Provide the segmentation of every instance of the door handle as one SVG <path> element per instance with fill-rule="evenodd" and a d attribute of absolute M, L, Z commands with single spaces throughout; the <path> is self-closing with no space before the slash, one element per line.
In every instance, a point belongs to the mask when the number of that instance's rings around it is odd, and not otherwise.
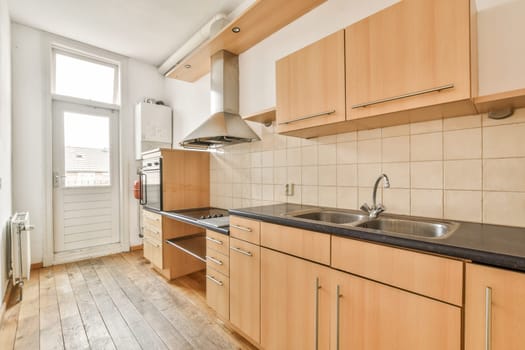
<path fill-rule="evenodd" d="M 61 175 L 60 176 L 58 172 L 54 172 L 53 175 L 53 187 L 56 188 L 60 188 L 62 185 L 62 179 L 66 177 L 67 176 Z"/>

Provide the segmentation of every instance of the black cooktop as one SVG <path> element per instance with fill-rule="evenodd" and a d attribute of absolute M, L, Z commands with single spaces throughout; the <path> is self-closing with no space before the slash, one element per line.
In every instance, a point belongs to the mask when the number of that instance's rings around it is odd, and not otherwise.
<path fill-rule="evenodd" d="M 195 208 L 183 210 L 170 211 L 175 213 L 196 219 L 208 219 L 213 218 L 224 217 L 228 216 L 228 211 L 224 209 L 213 207 L 208 207 L 204 208 Z"/>

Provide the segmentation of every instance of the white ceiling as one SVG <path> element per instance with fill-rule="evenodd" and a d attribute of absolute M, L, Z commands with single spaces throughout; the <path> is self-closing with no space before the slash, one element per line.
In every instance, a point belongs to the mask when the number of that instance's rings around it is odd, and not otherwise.
<path fill-rule="evenodd" d="M 102 48 L 158 66 L 174 52 L 217 13 L 229 14 L 241 4 L 246 7 L 252 0 L 8 0 L 10 14 L 14 21 Z M 476 0 L 478 10 L 482 11 L 502 3 L 522 0 Z"/>
<path fill-rule="evenodd" d="M 8 0 L 9 10 L 13 21 L 83 42 L 155 65 L 159 65 L 217 13 L 228 14 L 244 1 L 242 0 L 44 0 Z"/>

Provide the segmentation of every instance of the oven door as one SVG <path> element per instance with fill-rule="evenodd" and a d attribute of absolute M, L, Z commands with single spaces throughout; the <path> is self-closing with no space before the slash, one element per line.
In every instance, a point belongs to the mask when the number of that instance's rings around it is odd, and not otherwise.
<path fill-rule="evenodd" d="M 162 205 L 162 166 L 161 161 L 159 158 L 158 166 L 144 167 L 141 172 L 141 198 L 140 203 L 145 207 L 161 211 L 163 210 Z"/>

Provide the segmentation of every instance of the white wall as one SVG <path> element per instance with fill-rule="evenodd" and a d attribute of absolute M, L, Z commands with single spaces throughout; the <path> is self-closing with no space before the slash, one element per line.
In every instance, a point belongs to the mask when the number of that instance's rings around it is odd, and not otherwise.
<path fill-rule="evenodd" d="M 7 0 L 0 0 L 0 182 L 0 230 L 1 234 L 0 239 L 0 298 L 3 299 L 5 289 L 7 285 L 7 265 L 6 257 L 7 253 L 6 240 L 6 229 L 8 220 L 12 212 L 11 170 L 11 66 L 10 33 L 10 22 L 7 4 Z"/>
<path fill-rule="evenodd" d="M 46 197 L 45 168 L 49 157 L 45 153 L 45 133 L 50 103 L 48 96 L 49 73 L 48 60 L 45 56 L 49 51 L 48 47 L 51 35 L 45 32 L 13 22 L 12 29 L 13 85 L 13 204 L 14 210 L 26 210 L 31 213 L 32 221 L 36 228 L 32 234 L 32 263 L 41 262 L 43 258 L 44 235 L 46 227 Z M 121 149 L 124 155 L 124 176 L 127 180 L 122 190 L 131 193 L 131 185 L 136 176 L 136 165 L 134 157 L 134 104 L 147 96 L 163 100 L 164 80 L 152 66 L 127 58 L 127 73 L 123 78 L 122 94 L 123 100 L 120 116 L 122 122 Z M 128 195 L 127 203 L 122 203 L 124 208 L 128 208 L 127 219 L 127 231 L 123 234 L 130 234 L 130 245 L 140 244 L 137 228 L 137 205 L 132 196 Z"/>
<path fill-rule="evenodd" d="M 136 170 L 139 164 L 135 161 L 134 128 L 134 107 L 136 103 L 141 101 L 146 97 L 150 97 L 158 100 L 162 100 L 166 103 L 164 91 L 164 78 L 157 71 L 156 67 L 141 62 L 136 60 L 130 59 L 128 63 L 127 90 L 127 111 L 125 116 L 125 120 L 122 140 L 122 144 L 128 151 L 128 173 L 129 185 L 127 191 L 130 193 L 133 181 L 137 179 Z M 129 223 L 130 245 L 138 245 L 142 244 L 142 240 L 139 236 L 138 219 L 138 201 L 131 194 L 129 197 Z"/>
<path fill-rule="evenodd" d="M 189 83 L 182 81 L 171 79 L 165 79 L 165 94 L 169 105 L 173 107 L 173 133 L 174 147 L 179 148 L 179 142 L 190 132 L 210 115 L 210 75 L 208 74 L 203 77 L 194 83 Z"/>

